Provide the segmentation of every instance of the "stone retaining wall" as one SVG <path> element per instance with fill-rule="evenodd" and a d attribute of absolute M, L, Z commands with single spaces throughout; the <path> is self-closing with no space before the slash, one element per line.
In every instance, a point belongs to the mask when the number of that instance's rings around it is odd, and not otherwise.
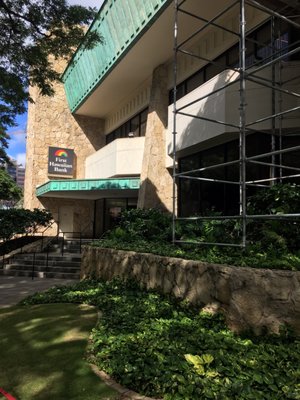
<path fill-rule="evenodd" d="M 278 332 L 281 325 L 286 324 L 299 334 L 300 330 L 300 272 L 232 267 L 225 265 L 210 264 L 202 262 L 157 256 L 156 255 L 97 248 L 88 246 L 84 248 L 82 261 L 81 278 L 101 278 L 105 280 L 110 280 L 114 277 L 133 278 L 140 282 L 142 287 L 153 288 L 165 293 L 174 295 L 213 312 L 220 310 L 224 313 L 230 328 L 236 331 L 251 330 L 258 334 L 262 334 L 266 332 Z"/>

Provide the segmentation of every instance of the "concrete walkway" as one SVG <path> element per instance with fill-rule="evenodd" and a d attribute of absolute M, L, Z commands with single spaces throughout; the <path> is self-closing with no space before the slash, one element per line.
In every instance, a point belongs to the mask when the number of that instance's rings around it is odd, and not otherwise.
<path fill-rule="evenodd" d="M 23 277 L 4 276 L 0 276 L 0 309 L 9 307 L 16 304 L 24 298 L 28 296 L 37 292 L 46 290 L 52 287 L 59 285 L 65 285 L 74 283 L 79 281 L 75 280 L 48 278 L 35 278 L 33 281 L 31 278 Z"/>

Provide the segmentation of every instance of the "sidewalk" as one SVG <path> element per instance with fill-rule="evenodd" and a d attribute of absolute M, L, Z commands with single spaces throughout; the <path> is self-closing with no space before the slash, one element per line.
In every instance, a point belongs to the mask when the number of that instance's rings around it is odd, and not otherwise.
<path fill-rule="evenodd" d="M 78 282 L 77 280 L 60 279 L 35 278 L 33 281 L 31 278 L 23 277 L 4 276 L 0 276 L 0 309 L 9 307 L 16 304 L 24 298 L 36 292 L 43 291 L 48 289 L 57 285 L 66 285 Z"/>

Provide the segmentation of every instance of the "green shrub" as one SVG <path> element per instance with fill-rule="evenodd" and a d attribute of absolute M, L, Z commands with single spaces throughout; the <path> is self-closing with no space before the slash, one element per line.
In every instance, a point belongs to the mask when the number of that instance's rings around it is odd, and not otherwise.
<path fill-rule="evenodd" d="M 239 220 L 219 219 L 215 219 L 211 219 L 197 220 L 192 221 L 186 220 L 181 220 L 177 222 L 176 231 L 176 238 L 185 241 L 197 242 L 216 243 L 237 243 L 241 241 L 240 237 L 241 235 L 241 224 Z M 210 217 L 219 216 L 222 214 L 212 211 Z"/>
<path fill-rule="evenodd" d="M 260 268 L 268 268 L 294 270 L 300 270 L 300 254 L 299 250 L 300 236 L 300 225 L 298 220 L 250 220 L 247 224 L 247 245 L 246 249 L 227 247 L 201 245 L 202 242 L 217 243 L 226 243 L 237 244 L 241 242 L 241 220 L 217 219 L 220 214 L 214 211 L 209 212 L 211 219 L 201 220 L 182 220 L 176 221 L 175 238 L 191 244 L 172 245 L 171 241 L 172 237 L 172 224 L 171 215 L 154 209 L 146 210 L 137 209 L 124 212 L 121 216 L 120 224 L 106 235 L 103 240 L 94 243 L 93 246 L 109 247 L 118 249 L 157 254 L 163 256 L 169 256 L 217 263 Z M 300 206 L 300 186 L 290 184 L 271 186 L 268 190 L 262 190 L 248 199 L 248 209 L 251 214 L 297 213 Z"/>
<path fill-rule="evenodd" d="M 133 242 L 137 240 L 160 241 L 166 242 L 171 240 L 172 234 L 171 215 L 167 213 L 163 213 L 156 209 L 134 209 L 130 210 L 126 210 L 122 212 L 119 224 L 116 228 L 108 233 L 106 237 L 124 240 L 128 242 Z"/>
<path fill-rule="evenodd" d="M 50 212 L 46 210 L 34 209 L 33 211 L 26 209 L 8 209 L 6 210 L 0 210 L 0 239 L 4 240 L 8 240 L 16 234 L 31 234 L 35 232 L 40 227 L 47 227 L 52 219 L 52 216 Z"/>
<path fill-rule="evenodd" d="M 259 242 L 261 247 L 267 250 L 271 253 L 280 253 L 299 249 L 300 237 L 300 220 L 287 218 L 285 219 L 278 219 L 254 220 L 249 223 L 247 228 L 248 232 L 248 238 L 251 243 Z M 269 215 L 291 214 L 300 213 L 300 186 L 295 184 L 276 184 L 267 189 L 262 189 L 256 194 L 249 198 L 248 205 L 248 214 Z"/>
<path fill-rule="evenodd" d="M 267 188 L 260 189 L 255 195 L 251 196 L 248 200 L 248 206 L 247 204 L 249 214 L 277 214 L 284 213 L 288 214 L 300 212 L 300 186 L 295 184 L 288 183 L 286 184 L 276 184 Z"/>

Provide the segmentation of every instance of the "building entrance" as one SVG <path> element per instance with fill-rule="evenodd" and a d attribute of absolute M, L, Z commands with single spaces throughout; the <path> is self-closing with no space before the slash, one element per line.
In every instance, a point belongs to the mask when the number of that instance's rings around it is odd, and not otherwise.
<path fill-rule="evenodd" d="M 72 206 L 63 206 L 59 207 L 59 232 L 66 234 L 63 236 L 68 237 L 72 237 L 74 229 L 74 207 Z"/>

